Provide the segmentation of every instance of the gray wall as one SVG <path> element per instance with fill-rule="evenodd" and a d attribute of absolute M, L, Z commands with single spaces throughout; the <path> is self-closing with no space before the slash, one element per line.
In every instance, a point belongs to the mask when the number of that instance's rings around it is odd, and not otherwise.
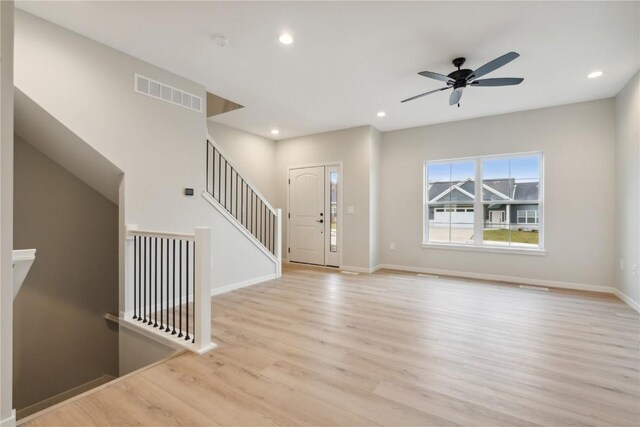
<path fill-rule="evenodd" d="M 615 121 L 613 99 L 582 103 L 383 133 L 381 174 L 380 227 L 380 259 L 383 264 L 416 267 L 431 271 L 472 273 L 515 279 L 523 279 L 609 287 L 613 285 L 615 250 L 615 150 Z M 544 183 L 545 193 L 544 232 L 546 256 L 478 252 L 422 247 L 423 161 L 525 152 L 543 151 L 545 164 Z M 396 250 L 390 250 L 390 242 L 395 242 Z"/>
<path fill-rule="evenodd" d="M 14 406 L 19 409 L 97 378 L 105 374 L 118 376 L 118 331 L 102 318 L 106 312 L 118 313 L 118 207 L 30 145 L 16 137 L 15 151 L 14 234 L 15 249 L 37 248 L 36 260 L 14 302 Z"/>
<path fill-rule="evenodd" d="M 119 371 L 121 377 L 136 370 L 157 362 L 168 357 L 173 354 L 180 351 L 167 346 L 156 340 L 150 338 L 121 325 L 119 332 L 120 343 L 122 347 L 126 347 L 129 351 L 120 352 L 119 361 Z"/>
<path fill-rule="evenodd" d="M 617 252 L 619 260 L 623 261 L 624 269 L 616 268 L 616 286 L 618 290 L 634 301 L 636 305 L 640 304 L 640 175 L 640 72 L 631 79 L 616 98 L 616 198 Z M 633 270 L 634 264 L 636 268 L 635 274 Z"/>
<path fill-rule="evenodd" d="M 286 213 L 288 193 L 287 175 L 289 167 L 321 163 L 343 162 L 343 205 L 342 267 L 348 269 L 369 270 L 371 253 L 370 246 L 370 211 L 371 207 L 370 188 L 372 179 L 371 170 L 372 131 L 370 125 L 278 141 L 276 145 L 276 170 L 277 204 Z M 283 220 L 283 257 L 287 256 L 287 221 Z M 354 206 L 354 214 L 346 214 L 346 206 Z"/>

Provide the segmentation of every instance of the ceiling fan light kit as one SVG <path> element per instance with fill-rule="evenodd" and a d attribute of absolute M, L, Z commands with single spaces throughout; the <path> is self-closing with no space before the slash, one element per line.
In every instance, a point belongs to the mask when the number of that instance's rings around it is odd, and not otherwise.
<path fill-rule="evenodd" d="M 475 70 L 461 68 L 467 60 L 462 57 L 456 58 L 451 62 L 458 69 L 446 75 L 428 71 L 418 73 L 419 75 L 444 82 L 448 85 L 446 87 L 430 91 L 402 100 L 402 103 L 420 98 L 427 95 L 451 89 L 453 89 L 449 99 L 449 106 L 456 105 L 460 106 L 460 100 L 465 88 L 474 86 L 485 87 L 511 86 L 520 84 L 524 79 L 522 78 L 499 78 L 477 79 L 507 64 L 517 58 L 519 54 L 515 52 L 510 52 L 502 56 L 491 61 Z"/>

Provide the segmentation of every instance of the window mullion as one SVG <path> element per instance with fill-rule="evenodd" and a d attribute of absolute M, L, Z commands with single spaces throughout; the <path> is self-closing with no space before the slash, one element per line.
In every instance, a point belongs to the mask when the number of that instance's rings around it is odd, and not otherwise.
<path fill-rule="evenodd" d="M 483 200 L 482 185 L 482 162 L 480 158 L 476 158 L 475 179 L 475 189 L 474 212 L 474 245 L 482 245 L 483 237 L 483 232 L 484 210 L 482 200 Z"/>

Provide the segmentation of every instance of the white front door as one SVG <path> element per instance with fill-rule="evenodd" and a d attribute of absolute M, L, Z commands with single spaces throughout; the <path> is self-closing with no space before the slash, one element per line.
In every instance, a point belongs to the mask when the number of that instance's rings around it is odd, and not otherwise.
<path fill-rule="evenodd" d="M 290 215 L 289 222 L 289 261 L 325 265 L 325 166 L 289 170 L 289 211 Z"/>
<path fill-rule="evenodd" d="M 497 224 L 499 225 L 504 223 L 506 218 L 505 217 L 505 211 L 490 211 L 490 220 L 492 224 Z"/>

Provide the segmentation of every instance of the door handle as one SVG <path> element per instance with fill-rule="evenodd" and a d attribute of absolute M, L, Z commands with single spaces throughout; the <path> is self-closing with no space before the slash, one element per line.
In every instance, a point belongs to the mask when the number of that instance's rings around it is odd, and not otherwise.
<path fill-rule="evenodd" d="M 322 219 L 318 220 L 315 221 L 318 222 L 322 224 L 323 222 L 324 224 L 324 220 Z"/>

